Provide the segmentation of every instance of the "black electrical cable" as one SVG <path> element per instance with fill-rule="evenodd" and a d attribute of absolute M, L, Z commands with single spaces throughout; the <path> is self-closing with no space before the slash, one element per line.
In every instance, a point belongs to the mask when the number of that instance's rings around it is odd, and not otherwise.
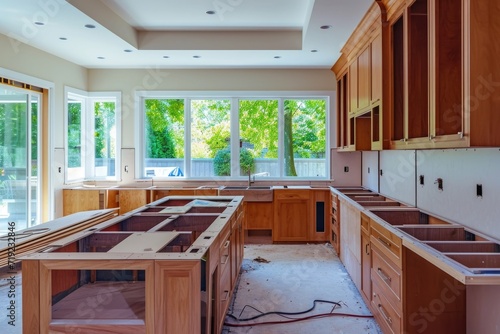
<path fill-rule="evenodd" d="M 264 313 L 252 307 L 252 308 L 261 313 L 261 314 L 248 318 L 238 318 L 231 314 L 226 315 L 233 319 L 241 322 L 254 320 L 264 316 L 276 314 L 274 315 L 299 315 L 307 313 L 312 311 L 316 307 L 316 303 L 319 302 L 327 303 L 332 304 L 337 306 L 341 305 L 337 302 L 330 301 L 324 300 L 320 300 L 318 299 L 313 301 L 313 306 L 310 308 L 304 311 L 296 312 L 288 312 L 276 311 L 266 312 Z M 244 308 L 248 306 L 247 304 Z"/>
<path fill-rule="evenodd" d="M 260 314 L 249 318 L 239 318 L 231 314 L 229 314 L 226 316 L 239 322 L 244 322 L 254 320 L 265 316 L 272 315 L 278 315 L 286 318 L 290 320 L 278 321 L 274 321 L 257 323 L 245 324 L 238 324 L 225 322 L 224 325 L 231 327 L 237 327 L 252 326 L 268 324 L 279 324 L 288 323 L 307 320 L 317 318 L 333 316 L 349 316 L 353 317 L 370 318 L 374 315 L 351 314 L 343 313 L 333 313 L 336 307 L 341 307 L 340 303 L 331 301 L 317 299 L 313 301 L 313 306 L 305 311 L 293 312 L 272 311 L 270 312 L 262 312 L 255 308 L 249 305 L 245 305 L 240 315 L 246 307 L 249 307 L 261 313 Z M 297 318 L 290 318 L 285 316 L 296 315 L 300 315 L 305 314 L 314 310 L 318 302 L 333 304 L 334 306 L 330 313 L 325 313 L 313 315 L 307 317 Z"/>

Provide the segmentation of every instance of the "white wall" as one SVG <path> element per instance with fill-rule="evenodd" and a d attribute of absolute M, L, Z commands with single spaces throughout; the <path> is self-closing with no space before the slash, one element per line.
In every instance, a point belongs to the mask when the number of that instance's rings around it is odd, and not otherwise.
<path fill-rule="evenodd" d="M 362 179 L 361 178 L 361 170 L 362 156 L 361 152 L 339 152 L 335 149 L 331 149 L 331 177 L 334 181 L 334 186 L 361 186 Z"/>
<path fill-rule="evenodd" d="M 376 192 L 379 192 L 379 186 L 378 182 L 379 178 L 379 151 L 366 151 L 362 153 L 362 186 Z"/>
<path fill-rule="evenodd" d="M 410 205 L 415 205 L 416 201 L 415 188 L 415 150 L 409 150 L 399 151 L 395 150 L 386 150 L 380 152 L 380 169 L 382 170 L 382 174 L 380 177 L 380 193 L 388 197 L 393 198 Z"/>
<path fill-rule="evenodd" d="M 500 240 L 500 148 L 485 148 L 483 149 L 458 149 L 417 151 L 417 175 L 424 175 L 424 186 L 417 185 L 417 203 L 419 207 L 426 211 L 452 220 Z M 476 184 L 481 184 L 483 189 L 483 197 L 476 196 Z M 443 191 L 438 190 L 435 181 L 438 177 L 443 179 Z"/>
<path fill-rule="evenodd" d="M 49 54 L 26 44 L 22 44 L 4 35 L 0 34 L 0 67 L 23 74 L 54 83 L 54 107 L 53 105 L 54 116 L 52 122 L 54 129 L 61 129 L 52 133 L 53 146 L 61 148 L 64 147 L 63 119 L 64 101 L 64 86 L 66 85 L 83 90 L 87 90 L 87 69 Z"/>

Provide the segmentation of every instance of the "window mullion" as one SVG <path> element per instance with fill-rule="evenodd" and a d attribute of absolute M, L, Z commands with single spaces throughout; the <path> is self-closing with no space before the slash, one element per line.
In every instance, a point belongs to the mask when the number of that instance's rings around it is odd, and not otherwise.
<path fill-rule="evenodd" d="M 240 145 L 239 120 L 239 98 L 231 98 L 231 113 L 230 122 L 231 126 L 230 130 L 231 136 L 231 177 L 240 177 L 240 161 L 239 157 Z"/>
<path fill-rule="evenodd" d="M 278 156 L 279 176 L 280 178 L 284 177 L 284 172 L 285 168 L 284 163 L 284 109 L 283 98 L 278 98 Z"/>
<path fill-rule="evenodd" d="M 185 155 L 184 160 L 185 168 L 184 166 L 185 173 L 185 177 L 189 177 L 192 175 L 191 170 L 191 125 L 192 121 L 191 106 L 191 99 L 186 98 L 184 104 L 185 134 Z"/>
<path fill-rule="evenodd" d="M 85 102 L 85 122 L 82 133 L 84 137 L 82 141 L 84 147 L 85 175 L 86 178 L 95 178 L 95 137 L 94 133 L 95 129 L 94 108 L 94 100 L 88 97 Z"/>

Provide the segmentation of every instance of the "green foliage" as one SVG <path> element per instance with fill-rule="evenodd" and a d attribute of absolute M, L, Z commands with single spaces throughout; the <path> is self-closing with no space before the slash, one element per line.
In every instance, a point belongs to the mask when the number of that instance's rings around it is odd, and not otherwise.
<path fill-rule="evenodd" d="M 96 102 L 94 105 L 94 113 L 95 127 L 94 131 L 95 141 L 95 158 L 111 158 L 115 157 L 115 149 L 110 139 L 112 130 L 115 126 L 115 102 Z"/>
<path fill-rule="evenodd" d="M 145 101 L 146 113 L 146 157 L 151 158 L 182 158 L 184 155 L 184 99 L 148 99 Z"/>
<path fill-rule="evenodd" d="M 255 157 L 268 158 L 278 158 L 278 100 L 240 100 L 239 111 L 240 133 L 240 137 L 254 145 L 253 151 Z"/>
<path fill-rule="evenodd" d="M 68 103 L 68 167 L 80 167 L 82 163 L 81 162 L 81 126 L 82 122 L 81 117 L 81 107 L 82 107 L 80 103 Z"/>
<path fill-rule="evenodd" d="M 231 176 L 231 155 L 230 148 L 226 146 L 226 148 L 219 150 L 216 154 L 214 158 L 214 171 L 215 175 L 220 176 Z M 254 159 L 251 153 L 248 149 L 242 148 L 240 150 L 240 168 L 243 173 L 251 172 L 254 167 Z"/>
<path fill-rule="evenodd" d="M 217 152 L 227 146 L 230 138 L 230 120 L 231 100 L 191 100 L 192 121 L 191 128 L 191 154 L 193 158 L 214 158 Z"/>

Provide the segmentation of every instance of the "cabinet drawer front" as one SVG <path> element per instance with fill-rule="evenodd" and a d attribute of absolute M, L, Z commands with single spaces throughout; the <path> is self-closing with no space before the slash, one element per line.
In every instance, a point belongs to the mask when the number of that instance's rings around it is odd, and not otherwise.
<path fill-rule="evenodd" d="M 396 334 L 402 333 L 402 320 L 400 315 L 391 304 L 381 291 L 382 289 L 376 283 L 374 280 L 373 285 L 372 300 L 371 302 L 372 310 L 377 321 L 385 334 L 389 333 Z"/>
<path fill-rule="evenodd" d="M 274 190 L 274 193 L 275 199 L 304 199 L 308 200 L 309 199 L 311 194 L 310 194 L 309 190 Z"/>
<path fill-rule="evenodd" d="M 401 268 L 401 248 L 402 242 L 400 238 L 377 223 L 372 220 L 370 222 L 370 239 L 371 243 L 376 245 L 386 256 L 400 268 Z"/>
<path fill-rule="evenodd" d="M 231 257 L 231 241 L 232 240 L 228 239 L 221 244 L 220 251 L 220 269 L 222 273 L 225 269 L 230 267 Z"/>
<path fill-rule="evenodd" d="M 373 281 L 377 281 L 378 285 L 385 291 L 384 295 L 389 299 L 390 299 L 394 306 L 401 310 L 402 282 L 401 273 L 401 269 L 395 266 L 390 264 L 388 259 L 382 254 L 376 246 L 372 246 L 372 263 L 371 276 Z"/>

